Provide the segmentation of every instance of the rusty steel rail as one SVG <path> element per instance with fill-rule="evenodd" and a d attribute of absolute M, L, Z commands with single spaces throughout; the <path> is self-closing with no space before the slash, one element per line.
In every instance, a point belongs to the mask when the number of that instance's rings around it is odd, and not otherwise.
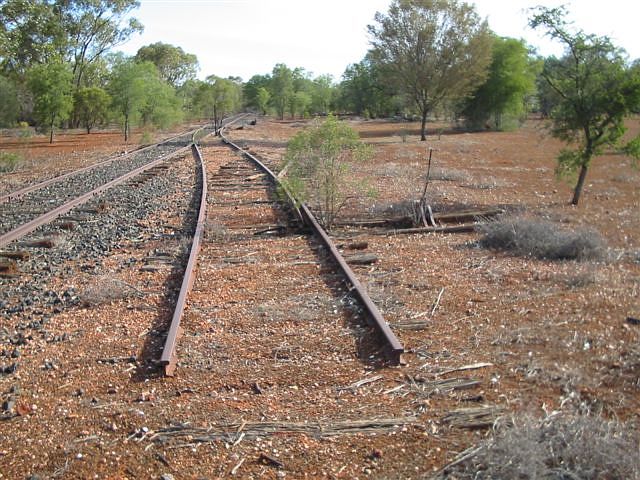
<path fill-rule="evenodd" d="M 207 201 L 207 189 L 206 168 L 198 147 L 194 142 L 191 146 L 193 157 L 199 161 L 201 169 L 202 188 L 198 212 L 197 223 L 181 287 L 163 349 L 159 362 L 164 368 L 165 375 L 169 376 L 173 376 L 177 365 L 176 347 L 178 338 L 181 333 L 180 323 L 184 313 L 187 297 L 193 285 L 195 278 L 195 270 L 201 242 L 203 236 L 206 219 Z"/>
<path fill-rule="evenodd" d="M 90 200 L 96 195 L 101 193 L 166 161 L 187 151 L 191 147 L 187 146 L 179 149 L 169 154 L 165 155 L 154 161 L 150 162 L 119 177 L 106 183 L 101 186 L 74 199 L 42 215 L 23 225 L 0 236 L 0 248 L 1 248 L 12 242 L 21 238 L 30 233 L 40 226 L 48 223 L 77 206 L 85 203 Z"/>
<path fill-rule="evenodd" d="M 121 160 L 174 140 L 184 135 L 194 134 L 203 127 L 197 129 L 191 130 L 175 135 L 155 144 L 137 148 L 130 152 L 124 155 L 112 157 L 100 162 L 60 175 L 51 178 L 6 194 L 0 196 L 0 203 L 21 197 L 31 192 L 45 187 L 51 184 L 59 182 L 65 179 L 84 172 L 101 166 L 117 160 Z"/>
<path fill-rule="evenodd" d="M 221 134 L 223 141 L 237 150 L 253 162 L 268 175 L 275 184 L 281 186 L 287 194 L 289 200 L 304 223 L 312 228 L 314 232 L 325 246 L 347 279 L 361 304 L 367 313 L 367 322 L 377 330 L 384 343 L 386 356 L 392 364 L 399 364 L 404 349 L 363 286 L 358 280 L 354 272 L 344 259 L 336 246 L 305 204 L 296 201 L 282 184 L 277 176 L 265 165 L 259 159 L 225 137 Z"/>

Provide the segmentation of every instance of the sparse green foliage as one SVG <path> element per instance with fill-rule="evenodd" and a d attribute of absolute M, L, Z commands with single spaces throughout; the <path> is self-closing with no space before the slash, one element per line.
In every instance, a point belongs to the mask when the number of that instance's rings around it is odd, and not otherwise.
<path fill-rule="evenodd" d="M 487 123 L 499 130 L 505 128 L 505 117 L 518 120 L 526 111 L 525 101 L 528 95 L 534 90 L 536 77 L 529 57 L 527 48 L 523 41 L 511 38 L 501 37 L 494 37 L 492 49 L 492 60 L 489 69 L 489 76 L 466 101 L 462 112 L 469 127 L 474 128 L 483 128 Z"/>
<path fill-rule="evenodd" d="M 567 10 L 563 7 L 551 8 L 538 7 L 533 13 L 529 23 L 532 28 L 543 28 L 548 36 L 561 42 L 565 48 L 565 54 L 561 59 L 549 58 L 545 61 L 542 77 L 557 96 L 557 103 L 551 112 L 552 123 L 551 134 L 566 143 L 572 148 L 563 150 L 558 157 L 557 172 L 565 176 L 579 171 L 578 179 L 574 189 L 572 204 L 578 205 L 588 169 L 593 158 L 602 154 L 605 147 L 617 148 L 625 132 L 624 119 L 632 113 L 640 102 L 640 76 L 626 65 L 624 51 L 614 46 L 608 38 L 585 34 L 581 31 L 572 32 L 565 18 Z M 637 153 L 632 143 L 622 149 L 631 155 Z"/>
<path fill-rule="evenodd" d="M 74 94 L 74 107 L 76 114 L 82 125 L 86 128 L 87 134 L 91 134 L 91 129 L 95 126 L 103 124 L 107 121 L 111 102 L 111 98 L 107 92 L 103 89 L 98 87 L 87 87 L 78 89 Z"/>
<path fill-rule="evenodd" d="M 491 59 L 491 36 L 486 22 L 482 22 L 472 6 L 452 0 L 393 0 L 387 14 L 376 13 L 375 20 L 378 24 L 369 26 L 373 46 L 372 59 L 383 66 L 384 74 L 412 100 L 421 115 L 422 122 L 421 139 L 426 140 L 426 123 L 428 114 L 448 101 L 457 101 L 472 92 L 486 77 L 487 68 Z"/>
<path fill-rule="evenodd" d="M 324 122 L 316 121 L 311 127 L 300 132 L 289 141 L 285 158 L 288 168 L 285 184 L 298 200 L 309 203 L 317 213 L 319 219 L 327 228 L 331 227 L 340 210 L 348 199 L 347 188 L 349 182 L 348 173 L 349 162 L 367 158 L 371 153 L 369 148 L 359 141 L 358 134 L 344 122 L 330 115 Z"/>
<path fill-rule="evenodd" d="M 147 86 L 159 81 L 156 67 L 151 62 L 135 63 L 131 59 L 117 64 L 114 68 L 113 75 L 109 87 L 109 91 L 113 100 L 113 107 L 121 118 L 123 123 L 124 139 L 128 141 L 130 134 L 130 130 L 131 124 L 136 122 L 140 118 L 142 110 L 145 106 L 148 91 Z"/>
<path fill-rule="evenodd" d="M 22 162 L 22 158 L 19 154 L 11 152 L 0 152 L 0 173 L 6 173 L 15 171 L 19 167 Z"/>
<path fill-rule="evenodd" d="M 48 127 L 50 132 L 50 143 L 53 143 L 53 135 L 54 127 L 69 117 L 73 106 L 73 99 L 71 93 L 73 76 L 67 64 L 59 62 L 53 62 L 32 68 L 28 73 L 28 86 L 34 98 L 34 115 L 39 125 Z"/>
<path fill-rule="evenodd" d="M 242 89 L 240 83 L 232 79 L 226 79 L 210 75 L 200 87 L 197 96 L 197 103 L 204 112 L 206 116 L 212 118 L 216 129 L 222 125 L 222 121 L 230 114 L 236 111 L 240 108 L 241 104 Z"/>

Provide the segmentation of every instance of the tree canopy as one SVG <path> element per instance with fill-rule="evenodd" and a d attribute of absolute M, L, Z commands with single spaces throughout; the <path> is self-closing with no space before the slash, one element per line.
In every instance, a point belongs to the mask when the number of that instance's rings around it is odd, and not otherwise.
<path fill-rule="evenodd" d="M 504 128 L 504 119 L 506 115 L 516 119 L 526 111 L 525 103 L 528 95 L 534 91 L 536 74 L 535 65 L 529 58 L 529 53 L 524 41 L 505 37 L 495 37 L 492 46 L 492 58 L 487 78 L 465 102 L 462 113 L 465 117 L 468 125 L 475 129 L 489 124 L 498 130 Z"/>
<path fill-rule="evenodd" d="M 50 132 L 50 143 L 53 143 L 53 137 L 54 127 L 69 117 L 73 106 L 72 91 L 72 80 L 73 76 L 67 64 L 58 61 L 33 67 L 29 72 L 28 81 L 29 87 L 34 97 L 34 115 L 39 125 L 48 127 Z"/>
<path fill-rule="evenodd" d="M 452 0 L 393 0 L 387 14 L 375 13 L 376 24 L 368 27 L 372 40 L 372 59 L 382 65 L 385 75 L 394 82 L 412 99 L 422 118 L 421 139 L 425 140 L 427 115 L 446 100 L 457 100 L 469 94 L 486 78 L 487 68 L 491 59 L 491 37 L 486 21 L 482 22 L 472 6 Z"/>
<path fill-rule="evenodd" d="M 546 59 L 541 75 L 557 97 L 557 103 L 551 111 L 551 133 L 571 147 L 563 149 L 558 157 L 557 172 L 561 175 L 572 175 L 579 170 L 572 201 L 574 205 L 578 204 L 589 166 L 593 158 L 602 154 L 605 147 L 618 147 L 626 130 L 624 121 L 640 104 L 640 77 L 627 65 L 625 51 L 613 45 L 609 38 L 571 30 L 570 25 L 565 19 L 566 11 L 565 7 L 553 8 L 539 7 L 533 10 L 530 20 L 530 27 L 544 29 L 546 35 L 562 43 L 565 49 L 564 56 L 558 59 L 553 57 Z M 637 159 L 640 155 L 640 136 L 622 148 Z"/>
<path fill-rule="evenodd" d="M 162 78 L 171 85 L 175 87 L 182 85 L 185 81 L 190 80 L 195 78 L 198 70 L 198 60 L 196 56 L 185 52 L 182 48 L 160 42 L 140 47 L 135 57 L 135 61 L 149 61 L 155 64 Z"/>

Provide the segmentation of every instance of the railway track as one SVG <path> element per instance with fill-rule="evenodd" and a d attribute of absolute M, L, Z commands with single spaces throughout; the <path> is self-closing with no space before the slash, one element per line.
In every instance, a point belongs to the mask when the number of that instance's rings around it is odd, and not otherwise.
<path fill-rule="evenodd" d="M 249 471 L 260 477 L 272 468 L 304 471 L 307 457 L 320 466 L 330 444 L 354 457 L 369 459 L 384 444 L 383 435 L 408 435 L 414 444 L 422 439 L 410 399 L 398 394 L 410 389 L 397 370 L 377 367 L 398 363 L 403 349 L 375 321 L 376 310 L 366 306 L 366 291 L 359 293 L 357 276 L 344 276 L 350 269 L 329 237 L 314 228 L 311 211 L 282 206 L 267 165 L 218 141 L 205 140 L 201 144 L 135 178 L 131 178 L 63 214 L 58 220 L 41 226 L 2 250 L 27 253 L 15 275 L 0 279 L 0 368 L 0 399 L 9 409 L 1 413 L 0 434 L 19 446 L 37 438 L 31 445 L 49 453 L 36 470 L 26 470 L 33 450 L 8 448 L 9 456 L 0 458 L 6 474 L 23 477 L 34 472 L 83 476 L 89 472 L 150 478 L 171 470 L 186 476 L 244 474 Z M 201 464 L 202 451 L 181 439 L 194 436 L 212 448 Z M 228 440 L 229 452 L 212 444 L 221 435 Z M 57 448 L 51 434 L 65 438 L 66 444 Z M 20 422 L 29 422 L 30 429 L 12 428 Z M 59 230 L 68 221 L 76 225 L 72 230 Z M 52 246 L 37 245 L 42 239 L 53 239 Z M 323 432 L 340 437 L 326 443 Z M 337 475 L 349 467 L 331 467 Z M 23 414 L 33 405 L 38 412 Z M 210 425 L 204 434 L 197 428 Z"/>
<path fill-rule="evenodd" d="M 231 215 L 241 217 L 256 209 L 263 209 L 271 202 L 270 209 L 275 211 L 279 209 L 274 188 L 281 186 L 277 176 L 260 160 L 229 140 L 222 133 L 222 140 L 241 156 L 248 164 L 235 160 L 222 166 L 212 179 L 207 180 L 206 170 L 199 149 L 194 145 L 194 154 L 202 166 L 202 176 L 205 185 L 210 182 L 213 195 L 225 197 L 225 201 L 219 204 L 223 206 L 232 205 Z M 392 364 L 400 364 L 403 348 L 360 282 L 330 238 L 320 225 L 306 205 L 299 205 L 287 191 L 289 212 L 280 211 L 274 216 L 261 212 L 253 224 L 242 227 L 248 231 L 255 229 L 253 235 L 287 231 L 286 215 L 296 214 L 294 219 L 310 227 L 332 262 L 339 268 L 364 313 L 365 319 L 375 330 L 382 342 L 384 353 Z M 205 230 L 207 195 L 207 188 L 203 187 L 200 202 L 197 226 L 177 305 L 170 325 L 160 361 L 167 375 L 173 375 L 177 364 L 177 339 L 181 332 L 181 323 L 188 293 L 193 285 L 200 243 Z M 239 192 L 261 192 L 262 198 L 247 198 Z M 214 218 L 220 216 L 213 213 Z M 247 248 L 243 245 L 240 250 Z"/>

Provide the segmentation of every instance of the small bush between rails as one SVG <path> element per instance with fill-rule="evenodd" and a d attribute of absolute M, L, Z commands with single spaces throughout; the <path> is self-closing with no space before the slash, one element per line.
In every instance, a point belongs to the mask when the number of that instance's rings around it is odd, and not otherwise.
<path fill-rule="evenodd" d="M 494 438 L 485 442 L 464 460 L 445 468 L 439 478 L 463 480 L 486 480 L 537 479 L 562 480 L 578 479 L 583 480 L 640 480 L 640 456 L 638 452 L 638 433 L 622 424 L 587 415 L 558 415 L 541 420 L 524 417 L 519 424 L 499 431 Z"/>
<path fill-rule="evenodd" d="M 479 242 L 479 246 L 490 249 L 506 251 L 521 256 L 528 256 L 541 259 L 558 260 L 604 260 L 607 252 L 606 242 L 598 232 L 589 228 L 581 228 L 572 231 L 560 228 L 557 224 L 552 222 L 520 216 L 504 216 L 478 226 L 477 230 L 483 235 Z"/>

